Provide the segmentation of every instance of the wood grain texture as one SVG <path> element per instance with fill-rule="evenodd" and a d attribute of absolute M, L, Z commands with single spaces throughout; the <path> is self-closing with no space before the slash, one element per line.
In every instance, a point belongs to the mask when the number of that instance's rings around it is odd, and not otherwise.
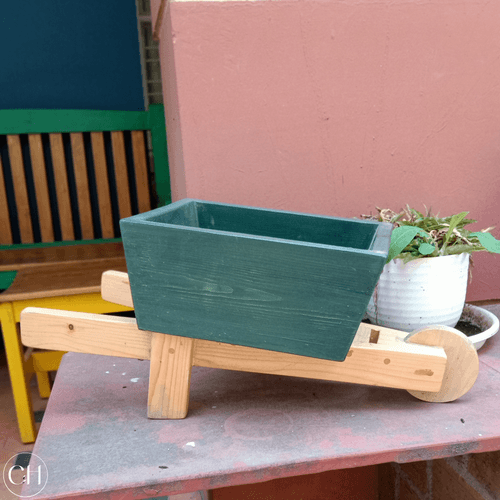
<path fill-rule="evenodd" d="M 22 243 L 32 243 L 34 240 L 30 210 L 28 198 L 28 193 L 24 168 L 24 163 L 22 155 L 21 144 L 19 136 L 13 135 L 7 135 L 7 139 L 10 163 L 14 189 L 20 234 Z"/>
<path fill-rule="evenodd" d="M 124 305 L 128 307 L 133 307 L 133 302 L 128 275 L 127 273 L 114 270 L 109 270 L 103 273 L 101 281 L 101 295 L 104 300 L 120 305 Z"/>
<path fill-rule="evenodd" d="M 111 200 L 105 151 L 103 133 L 101 132 L 92 132 L 91 137 L 92 149 L 98 198 L 99 210 L 102 234 L 102 238 L 112 238 L 114 234 Z"/>
<path fill-rule="evenodd" d="M 83 239 L 90 239 L 94 238 L 92 215 L 91 206 L 86 159 L 83 138 L 83 134 L 79 133 L 70 133 L 75 180 L 77 192 L 78 210 Z"/>
<path fill-rule="evenodd" d="M 369 344 L 353 346 L 344 362 L 338 362 L 284 353 L 201 340 L 196 340 L 193 365 L 215 368 L 287 376 L 291 376 L 395 388 L 425 390 L 431 392 L 440 390 L 446 363 L 446 357 L 442 349 L 430 350 L 424 346 L 409 346 L 405 343 L 389 346 L 380 346 Z"/>
<path fill-rule="evenodd" d="M 111 133 L 113 155 L 116 186 L 118 196 L 119 214 L 120 218 L 128 217 L 132 215 L 131 203 L 130 198 L 129 183 L 123 132 L 116 131 Z"/>
<path fill-rule="evenodd" d="M 35 188 L 35 195 L 42 241 L 47 242 L 54 241 L 54 234 L 47 177 L 45 161 L 43 151 L 42 139 L 40 134 L 30 134 L 28 137 L 32 169 Z"/>
<path fill-rule="evenodd" d="M 148 417 L 158 419 L 164 418 L 175 419 L 181 419 L 186 417 L 188 412 L 191 374 L 194 343 L 193 339 L 179 337 L 153 332 L 151 342 L 151 355 L 148 400 Z"/>
<path fill-rule="evenodd" d="M 144 131 L 132 131 L 131 136 L 134 164 L 134 170 L 137 190 L 138 208 L 140 214 L 151 209 L 151 204 L 149 188 L 149 181 L 147 161 L 147 152 L 145 142 Z"/>
<path fill-rule="evenodd" d="M 110 302 L 128 307 L 133 307 L 133 300 L 128 273 L 114 270 L 103 272 L 101 287 L 102 298 Z M 392 346 L 403 341 L 408 334 L 402 331 L 365 323 L 361 323 L 358 328 L 351 346 L 365 345 L 369 343 L 373 331 L 377 332 L 377 340 L 376 344 L 380 346 Z"/>
<path fill-rule="evenodd" d="M 246 207 L 215 203 L 195 202 L 197 228 L 239 233 L 257 236 L 277 238 L 308 243 L 336 246 L 349 249 L 369 249 L 376 231 L 379 226 L 371 224 L 364 224 L 365 221 L 299 213 Z"/>
<path fill-rule="evenodd" d="M 10 221 L 5 182 L 3 171 L 2 160 L 0 156 L 0 226 L 2 229 L 0 232 L 0 245 L 8 245 L 13 243 L 11 225 Z"/>
<path fill-rule="evenodd" d="M 80 262 L 83 266 L 86 261 L 96 259 L 110 259 L 119 258 L 124 259 L 124 254 L 122 242 L 95 242 L 97 243 L 84 244 L 58 245 L 43 247 L 7 249 L 1 252 L 0 271 L 18 270 L 45 264 L 50 264 L 74 262 Z"/>
<path fill-rule="evenodd" d="M 355 383 L 396 388 L 440 391 L 446 364 L 446 356 L 442 348 L 408 344 L 400 341 L 391 345 L 362 344 L 354 345 L 345 361 L 338 362 L 196 339 L 196 340 L 139 330 L 134 320 L 122 322 L 123 318 L 34 308 L 26 308 L 21 315 L 23 343 L 28 346 L 97 354 L 126 353 L 126 357 L 145 359 L 155 356 L 150 395 L 156 394 L 150 414 L 159 415 L 165 416 L 165 408 L 169 408 L 168 415 L 183 415 L 186 407 L 190 366 L 202 366 L 214 368 Z M 146 353 L 145 345 L 151 340 L 151 354 Z M 176 401 L 171 404 L 164 401 L 164 394 L 171 394 L 168 401 Z M 168 418 L 184 418 L 181 416 L 168 416 Z M 74 326 L 68 332 L 69 324 Z M 78 335 L 81 331 L 82 340 Z"/>
<path fill-rule="evenodd" d="M 75 236 L 73 222 L 70 198 L 69 186 L 67 172 L 67 167 L 62 136 L 62 134 L 51 133 L 49 136 L 53 166 L 55 186 L 61 231 L 63 241 L 74 240 Z"/>
<path fill-rule="evenodd" d="M 220 204 L 213 210 L 209 203 L 185 201 L 121 221 L 121 228 L 133 298 L 139 327 L 147 330 L 338 361 L 345 359 L 385 261 L 385 253 L 340 246 L 342 242 L 351 241 L 355 234 L 346 239 L 345 232 L 359 232 L 367 247 L 371 244 L 374 232 L 373 226 L 326 217 L 306 216 L 307 224 L 302 221 L 305 215 L 258 209 L 237 210 L 238 218 L 232 212 L 233 206 Z M 310 226 L 327 226 L 330 221 L 332 235 L 328 235 L 327 227 L 321 229 L 329 244 L 309 241 Z M 333 245 L 337 233 L 339 246 Z M 300 223 L 292 224 L 295 216 Z M 217 229 L 206 229 L 208 224 Z M 261 218 L 263 226 L 257 227 Z"/>
<path fill-rule="evenodd" d="M 472 387 L 477 379 L 479 368 L 479 360 L 477 352 L 471 341 L 461 332 L 453 328 L 444 326 L 433 326 L 409 334 L 406 338 L 406 342 L 415 344 L 442 347 L 446 353 L 447 359 L 446 369 L 444 374 L 442 388 L 437 392 L 426 392 L 422 390 L 409 390 L 410 394 L 419 399 L 430 402 L 448 402 L 456 400 L 468 392 Z"/>
<path fill-rule="evenodd" d="M 52 309 L 28 307 L 21 312 L 21 338 L 24 345 L 44 349 L 49 349 L 141 359 L 149 359 L 151 354 L 151 333 L 137 330 L 135 318 L 102 315 L 80 312 L 71 312 Z"/>
<path fill-rule="evenodd" d="M 5 291 L 0 294 L 0 303 L 37 298 L 100 292 L 101 274 L 108 269 L 126 270 L 126 263 L 124 257 L 113 258 L 95 259 L 83 261 L 77 261 L 50 263 L 27 266 L 19 270 L 11 286 Z"/>

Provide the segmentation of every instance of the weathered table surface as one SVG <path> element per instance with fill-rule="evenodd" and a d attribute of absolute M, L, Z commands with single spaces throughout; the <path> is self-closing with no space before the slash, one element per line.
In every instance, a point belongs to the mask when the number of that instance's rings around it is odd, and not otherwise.
<path fill-rule="evenodd" d="M 454 403 L 440 404 L 425 403 L 400 390 L 201 368 L 193 368 L 189 413 L 185 420 L 149 420 L 146 416 L 149 362 L 109 357 L 70 353 L 64 356 L 33 452 L 46 463 L 49 473 L 48 483 L 36 499 L 81 498 L 124 500 L 185 493 L 278 478 L 394 461 L 402 463 L 500 449 L 500 334 L 488 341 L 480 351 L 480 370 L 478 380 L 470 392 Z M 22 494 L 29 494 L 29 487 Z"/>

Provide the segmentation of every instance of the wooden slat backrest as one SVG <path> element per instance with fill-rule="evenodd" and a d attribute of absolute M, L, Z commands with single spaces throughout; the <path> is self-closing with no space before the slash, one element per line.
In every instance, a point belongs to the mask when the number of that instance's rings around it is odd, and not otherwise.
<path fill-rule="evenodd" d="M 99 208 L 100 220 L 103 238 L 111 238 L 114 236 L 113 219 L 108 176 L 105 153 L 104 138 L 102 132 L 91 132 L 92 149 L 94 160 L 94 164 L 99 203 Z"/>
<path fill-rule="evenodd" d="M 20 137 L 16 135 L 7 135 L 8 152 L 9 154 L 14 192 L 16 203 L 18 221 L 21 240 L 24 243 L 30 243 L 34 242 L 28 195 L 21 145 Z"/>
<path fill-rule="evenodd" d="M 71 140 L 72 158 L 75 180 L 78 209 L 78 211 L 83 239 L 93 239 L 93 227 L 91 203 L 90 193 L 88 181 L 88 176 L 83 137 L 83 133 L 70 133 Z"/>
<path fill-rule="evenodd" d="M 148 187 L 149 183 L 148 178 L 148 174 L 146 158 L 146 150 L 144 136 L 140 131 L 132 131 L 131 134 L 133 153 L 135 178 L 137 188 L 138 202 L 138 208 L 140 213 L 146 212 L 151 204 L 150 193 Z"/>
<path fill-rule="evenodd" d="M 47 177 L 41 134 L 30 134 L 28 137 L 35 192 L 35 200 L 37 205 L 42 242 L 49 242 L 54 241 L 54 235 L 51 210 Z"/>
<path fill-rule="evenodd" d="M 7 194 L 3 172 L 2 161 L 0 156 L 0 229 L 0 245 L 10 245 L 13 243 L 11 225 L 9 215 L 8 205 L 7 198 Z"/>
<path fill-rule="evenodd" d="M 56 189 L 58 206 L 61 214 L 71 214 L 70 194 L 68 181 L 66 160 L 64 153 L 64 147 L 62 134 L 58 133 L 50 133 L 49 137 L 52 154 L 55 187 Z M 67 216 L 65 217 L 60 217 L 61 235 L 63 241 L 70 241 L 75 239 L 75 235 L 73 221 L 72 217 Z"/>
<path fill-rule="evenodd" d="M 128 196 L 129 188 L 129 182 L 127 168 L 125 147 L 123 133 L 119 131 L 115 131 L 111 133 L 115 179 L 117 189 L 120 218 L 128 217 L 132 215 L 131 203 L 130 196 Z"/>
<path fill-rule="evenodd" d="M 147 112 L 127 112 L 44 110 L 0 110 L 0 134 L 4 134 L 5 151 L 0 155 L 0 220 L 1 226 L 0 245 L 24 244 L 79 240 L 110 239 L 119 237 L 118 220 L 154 207 L 151 196 L 145 130 L 152 130 L 155 175 L 159 173 L 157 182 L 158 200 L 160 204 L 170 201 L 170 190 L 163 181 L 168 178 L 168 164 L 166 156 L 166 139 L 164 135 L 163 107 L 157 105 Z M 15 205 L 15 214 L 10 213 Z"/>

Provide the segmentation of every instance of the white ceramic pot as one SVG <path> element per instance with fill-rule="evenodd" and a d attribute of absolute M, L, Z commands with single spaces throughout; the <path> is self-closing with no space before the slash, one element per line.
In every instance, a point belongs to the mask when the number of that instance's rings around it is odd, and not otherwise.
<path fill-rule="evenodd" d="M 394 259 L 385 265 L 375 290 L 370 300 L 367 311 L 367 316 L 372 323 L 408 332 L 433 325 L 442 325 L 454 327 L 460 318 L 464 306 L 468 280 L 469 254 L 464 254 L 427 258 L 416 259 L 404 264 L 402 259 Z"/>

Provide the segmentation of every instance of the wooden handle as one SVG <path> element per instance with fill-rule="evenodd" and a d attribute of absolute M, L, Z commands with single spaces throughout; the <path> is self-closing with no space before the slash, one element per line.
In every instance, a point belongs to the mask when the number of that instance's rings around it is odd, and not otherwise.
<path fill-rule="evenodd" d="M 140 359 L 150 359 L 151 351 L 151 332 L 142 331 L 137 328 L 136 320 L 132 318 L 40 308 L 28 307 L 21 312 L 21 338 L 24 345 L 38 348 Z"/>
<path fill-rule="evenodd" d="M 106 271 L 102 274 L 101 283 L 101 295 L 104 300 L 120 305 L 128 307 L 133 307 L 133 302 L 128 274 L 129 273 L 111 270 L 110 271 Z"/>

